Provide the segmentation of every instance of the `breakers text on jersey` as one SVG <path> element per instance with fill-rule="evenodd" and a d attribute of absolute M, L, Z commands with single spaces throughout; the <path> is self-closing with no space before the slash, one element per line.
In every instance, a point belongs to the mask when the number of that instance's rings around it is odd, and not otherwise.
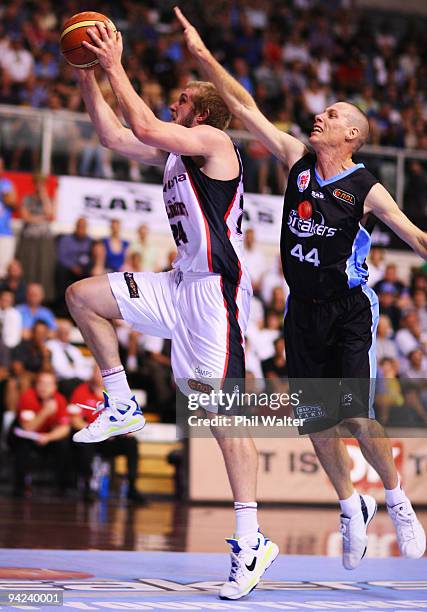
<path fill-rule="evenodd" d="M 334 236 L 338 230 L 338 228 L 330 227 L 325 224 L 323 216 L 319 211 L 313 211 L 313 217 L 308 219 L 302 219 L 299 215 L 297 211 L 293 209 L 290 211 L 288 219 L 288 226 L 290 231 L 299 237 L 309 237 L 317 235 L 317 236 L 330 237 Z M 316 215 L 316 221 L 314 218 Z"/>

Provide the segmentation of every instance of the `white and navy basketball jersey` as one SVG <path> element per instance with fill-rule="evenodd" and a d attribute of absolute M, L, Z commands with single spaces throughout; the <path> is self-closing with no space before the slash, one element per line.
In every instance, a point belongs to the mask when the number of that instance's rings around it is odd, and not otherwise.
<path fill-rule="evenodd" d="M 172 267 L 183 272 L 208 273 L 219 274 L 234 285 L 251 292 L 250 278 L 243 262 L 243 236 L 241 228 L 243 217 L 243 191 L 242 164 L 236 148 L 240 169 L 238 177 L 231 180 L 219 180 L 208 177 L 199 168 L 191 157 L 171 153 L 168 158 L 164 173 L 163 196 L 168 217 L 178 253 Z"/>

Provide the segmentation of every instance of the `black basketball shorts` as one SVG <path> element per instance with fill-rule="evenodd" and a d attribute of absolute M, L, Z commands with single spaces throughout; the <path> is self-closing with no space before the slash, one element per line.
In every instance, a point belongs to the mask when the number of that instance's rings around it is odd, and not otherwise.
<path fill-rule="evenodd" d="M 311 433 L 327 430 L 345 419 L 358 417 L 375 418 L 373 406 L 376 372 L 375 338 L 379 315 L 378 298 L 371 288 L 359 286 L 349 290 L 345 295 L 331 300 L 304 300 L 292 295 L 288 299 L 284 322 L 284 333 L 288 370 L 292 392 L 299 393 L 299 405 L 294 407 L 295 417 L 304 419 L 304 424 L 300 429 L 300 433 Z"/>

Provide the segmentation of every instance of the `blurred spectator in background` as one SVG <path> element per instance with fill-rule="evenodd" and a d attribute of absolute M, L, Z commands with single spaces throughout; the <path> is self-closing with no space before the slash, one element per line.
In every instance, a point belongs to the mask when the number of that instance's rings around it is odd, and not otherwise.
<path fill-rule="evenodd" d="M 154 245 L 150 242 L 149 235 L 149 227 L 145 224 L 143 224 L 138 227 L 137 235 L 137 239 L 131 242 L 128 251 L 128 258 L 134 253 L 138 253 L 141 257 L 141 265 L 143 271 L 157 271 L 158 269 L 157 254 Z"/>
<path fill-rule="evenodd" d="M 383 249 L 379 247 L 372 247 L 367 261 L 368 265 L 369 275 L 367 283 L 369 287 L 373 287 L 379 283 L 384 277 L 385 270 L 384 253 Z"/>
<path fill-rule="evenodd" d="M 385 358 L 396 360 L 398 360 L 398 350 L 396 344 L 392 338 L 393 336 L 393 331 L 389 317 L 383 314 L 379 318 L 377 330 L 376 347 L 376 353 L 378 364 Z"/>
<path fill-rule="evenodd" d="M 57 243 L 57 286 L 58 294 L 63 302 L 65 291 L 70 284 L 88 276 L 91 262 L 91 249 L 92 241 L 87 232 L 87 222 L 84 217 L 80 217 L 76 223 L 74 233 L 60 236 Z"/>
<path fill-rule="evenodd" d="M 416 384 L 409 384 L 399 380 L 398 375 L 398 367 L 396 361 L 385 357 L 380 363 L 379 377 L 377 382 L 378 386 L 376 397 L 376 406 L 378 413 L 380 422 L 385 426 L 406 427 L 427 425 L 427 413 L 424 409 L 420 399 Z"/>
<path fill-rule="evenodd" d="M 35 375 L 43 371 L 51 371 L 51 354 L 46 344 L 48 337 L 48 328 L 45 322 L 41 321 L 36 321 L 33 327 L 29 338 L 21 341 L 11 352 L 11 377 L 8 392 L 10 408 L 12 410 L 16 409 L 16 404 L 19 394 L 23 392 L 33 383 Z"/>
<path fill-rule="evenodd" d="M 122 455 L 126 457 L 128 486 L 127 493 L 127 500 L 138 503 L 145 503 L 145 497 L 137 490 L 136 485 L 138 465 L 138 441 L 132 434 L 113 438 L 97 444 L 84 444 L 74 445 L 73 449 L 77 458 L 76 462 L 79 474 L 84 480 L 84 493 L 86 497 L 90 497 L 90 481 L 92 477 L 92 462 L 96 454 L 105 459 L 111 459 Z M 98 416 L 95 411 L 99 402 L 103 403 L 103 382 L 98 366 L 93 368 L 90 379 L 76 388 L 71 397 L 68 412 L 70 416 L 72 431 L 77 431 L 84 427 Z M 89 409 L 83 409 L 77 404 L 86 405 Z"/>
<path fill-rule="evenodd" d="M 13 426 L 9 436 L 9 444 L 14 454 L 15 462 L 14 495 L 21 498 L 26 492 L 26 477 L 30 474 L 33 455 L 51 458 L 59 494 L 63 494 L 70 481 L 70 451 L 69 436 L 70 430 L 66 399 L 57 390 L 55 375 L 52 373 L 45 372 L 38 374 L 33 387 L 29 389 L 20 397 L 16 425 L 32 437 L 21 437 L 26 434 L 16 433 Z"/>
<path fill-rule="evenodd" d="M 0 338 L 5 347 L 12 349 L 16 347 L 20 342 L 22 337 L 22 318 L 18 310 L 14 306 L 14 297 L 11 291 L 5 290 L 0 290 Z"/>
<path fill-rule="evenodd" d="M 424 386 L 427 384 L 427 359 L 424 353 L 419 349 L 415 349 L 408 354 L 408 368 L 406 369 L 405 376 L 412 379 L 418 379 L 422 382 Z"/>
<path fill-rule="evenodd" d="M 27 283 L 39 283 L 44 287 L 46 302 L 53 303 L 55 295 L 55 260 L 56 256 L 54 238 L 50 226 L 55 217 L 55 210 L 54 205 L 47 192 L 46 185 L 46 179 L 41 175 L 33 175 L 34 192 L 24 197 L 21 208 L 21 217 L 24 224 L 19 239 L 16 254 L 16 258 L 21 262 L 24 274 L 24 278 Z"/>
<path fill-rule="evenodd" d="M 93 368 L 93 360 L 89 358 L 84 357 L 81 351 L 70 342 L 72 328 L 72 324 L 67 320 L 60 320 L 58 323 L 55 337 L 47 341 L 46 345 L 51 354 L 51 366 L 57 378 L 59 391 L 66 397 L 69 398 L 76 387 L 90 378 Z"/>
<path fill-rule="evenodd" d="M 407 358 L 410 352 L 419 349 L 425 354 L 427 350 L 427 332 L 422 332 L 419 320 L 415 310 L 411 310 L 403 315 L 400 327 L 396 334 L 395 339 L 401 358 Z"/>
<path fill-rule="evenodd" d="M 383 278 L 374 286 L 374 290 L 378 293 L 380 293 L 382 289 L 383 284 L 387 283 L 388 285 L 393 287 L 397 296 L 400 296 L 405 287 L 404 283 L 398 278 L 397 273 L 397 266 L 393 263 L 388 263 L 385 268 Z"/>
<path fill-rule="evenodd" d="M 91 245 L 90 260 L 90 276 L 96 276 L 104 274 L 107 272 L 105 265 L 106 257 L 106 251 L 105 246 L 103 240 L 94 240 Z"/>
<path fill-rule="evenodd" d="M 423 332 L 427 332 L 427 297 L 425 289 L 415 289 L 412 296 L 413 304 L 414 308 L 417 314 L 420 325 Z"/>
<path fill-rule="evenodd" d="M 8 265 L 6 275 L 0 282 L 0 290 L 5 290 L 9 291 L 14 295 L 14 304 L 19 304 L 25 302 L 26 290 L 26 284 L 23 278 L 23 271 L 20 262 L 16 260 L 12 260 Z"/>
<path fill-rule="evenodd" d="M 129 246 L 129 242 L 121 238 L 121 222 L 117 219 L 112 219 L 110 223 L 110 237 L 103 240 L 106 251 L 106 256 L 105 265 L 108 272 L 118 272 L 123 268 L 127 252 Z"/>
<path fill-rule="evenodd" d="M 42 305 L 44 301 L 44 289 L 39 283 L 30 283 L 27 288 L 26 293 L 26 302 L 17 305 L 17 309 L 21 315 L 23 327 L 23 338 L 28 339 L 31 334 L 31 329 L 36 321 L 45 321 L 51 336 L 57 328 L 55 317 L 52 311 L 48 308 Z"/>
<path fill-rule="evenodd" d="M 15 244 L 11 221 L 12 217 L 12 212 L 17 206 L 16 194 L 13 184 L 4 174 L 4 160 L 0 155 L 0 278 L 6 274 L 7 267 L 14 256 Z"/>
<path fill-rule="evenodd" d="M 244 237 L 244 259 L 250 275 L 254 293 L 258 294 L 260 288 L 262 276 L 267 270 L 267 265 L 264 257 L 260 249 L 256 246 L 255 233 L 252 228 L 248 228 L 245 232 Z"/>
<path fill-rule="evenodd" d="M 16 104 L 19 100 L 19 94 L 20 88 L 33 78 L 34 58 L 30 51 L 24 47 L 22 36 L 16 32 L 9 34 L 10 45 L 9 48 L 4 49 L 0 59 L 0 64 L 3 70 L 3 75 L 4 87 L 10 91 L 11 98 Z"/>
<path fill-rule="evenodd" d="M 262 369 L 264 377 L 267 379 L 287 378 L 288 374 L 286 362 L 285 345 L 284 338 L 280 336 L 273 341 L 274 348 L 274 356 L 262 361 Z"/>
<path fill-rule="evenodd" d="M 381 282 L 377 284 L 376 289 L 379 301 L 379 313 L 387 316 L 390 320 L 394 331 L 398 331 L 401 314 L 400 309 L 396 306 L 397 292 L 393 284 L 385 282 Z"/>

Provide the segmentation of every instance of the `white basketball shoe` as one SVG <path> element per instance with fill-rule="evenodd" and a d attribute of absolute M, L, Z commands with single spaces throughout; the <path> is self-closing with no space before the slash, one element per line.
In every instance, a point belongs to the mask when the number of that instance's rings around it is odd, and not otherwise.
<path fill-rule="evenodd" d="M 377 509 L 377 505 L 375 499 L 368 495 L 360 495 L 360 499 L 361 507 L 359 512 L 351 517 L 341 515 L 340 520 L 340 530 L 343 540 L 343 550 L 342 559 L 343 565 L 347 570 L 355 569 L 360 563 L 366 553 L 368 540 L 367 533 L 367 529 L 369 524 L 374 517 Z"/>
<path fill-rule="evenodd" d="M 104 401 L 100 402 L 96 412 L 100 413 L 94 421 L 73 435 L 73 441 L 80 443 L 93 443 L 103 441 L 111 437 L 125 434 L 137 431 L 143 428 L 145 424 L 145 420 L 140 407 L 134 396 L 128 400 L 122 400 L 110 397 L 104 391 Z M 93 410 L 93 408 L 81 404 L 80 407 Z"/>
<path fill-rule="evenodd" d="M 245 538 L 235 539 L 226 539 L 227 543 L 231 545 L 231 569 L 228 581 L 221 587 L 219 595 L 220 599 L 236 600 L 241 598 L 248 594 L 256 587 L 265 571 L 277 557 L 279 552 L 278 546 L 258 531 L 258 541 L 256 546 L 250 546 L 248 542 Z"/>
<path fill-rule="evenodd" d="M 426 548 L 426 534 L 413 509 L 410 501 L 407 497 L 405 501 L 394 506 L 386 506 L 396 530 L 397 540 L 401 555 L 408 558 L 417 559 L 424 555 Z"/>

